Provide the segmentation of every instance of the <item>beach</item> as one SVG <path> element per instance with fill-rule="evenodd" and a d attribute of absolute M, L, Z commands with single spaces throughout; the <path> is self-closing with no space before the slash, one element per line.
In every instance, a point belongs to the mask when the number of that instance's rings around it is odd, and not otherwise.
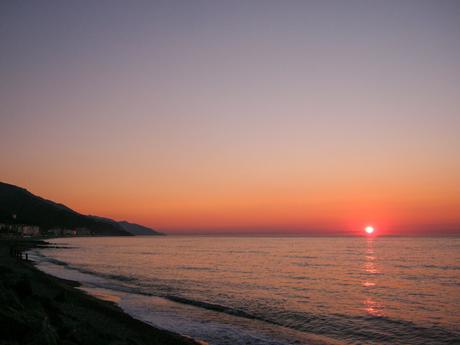
<path fill-rule="evenodd" d="M 0 240 L 0 302 L 2 307 L 0 311 L 0 322 L 2 329 L 0 336 L 0 344 L 86 344 L 177 344 L 192 345 L 198 343 L 191 339 L 168 331 L 157 329 L 126 314 L 117 306 L 113 303 L 95 298 L 77 289 L 77 282 L 60 279 L 50 276 L 36 269 L 31 262 L 17 259 L 10 251 L 15 248 L 27 249 L 39 245 L 46 245 L 47 242 L 27 240 Z"/>

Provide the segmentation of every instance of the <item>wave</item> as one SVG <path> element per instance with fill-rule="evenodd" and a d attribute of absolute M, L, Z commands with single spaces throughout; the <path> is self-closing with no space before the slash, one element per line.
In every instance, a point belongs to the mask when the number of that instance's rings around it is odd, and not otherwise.
<path fill-rule="evenodd" d="M 161 282 L 154 289 L 152 285 L 146 286 L 144 281 L 124 275 L 102 273 L 83 267 L 74 266 L 60 260 L 40 255 L 42 260 L 71 270 L 111 280 L 100 284 L 102 288 L 147 296 L 157 296 L 178 303 L 238 317 L 265 322 L 274 325 L 286 327 L 294 330 L 316 334 L 352 342 L 367 342 L 371 340 L 383 343 L 400 343 L 423 344 L 428 342 L 439 344 L 452 344 L 460 339 L 460 333 L 438 326 L 425 327 L 403 319 L 394 319 L 384 316 L 354 316 L 338 314 L 330 314 L 324 315 L 316 313 L 311 313 L 280 309 L 264 310 L 256 306 L 241 308 L 185 297 L 179 294 L 171 294 L 171 288 L 166 285 L 162 286 Z M 301 276 L 296 276 L 295 279 L 305 279 Z M 124 283 L 122 284 L 113 283 L 113 281 Z"/>
<path fill-rule="evenodd" d="M 36 255 L 41 257 L 40 261 L 45 262 L 64 267 L 67 269 L 77 271 L 81 273 L 87 274 L 103 278 L 116 280 L 123 282 L 133 282 L 137 280 L 136 278 L 130 277 L 123 275 L 111 274 L 98 272 L 90 269 L 84 268 L 79 266 L 71 265 L 65 262 L 58 259 L 48 257 L 41 254 Z"/>
<path fill-rule="evenodd" d="M 290 255 L 288 256 L 287 257 L 287 258 L 291 258 L 304 259 L 315 259 L 319 258 L 316 256 L 300 255 Z"/>
<path fill-rule="evenodd" d="M 400 268 L 406 269 L 410 269 L 425 268 L 436 270 L 460 270 L 460 266 L 456 265 L 420 265 L 422 266 L 416 265 L 410 265 L 398 264 L 400 265 L 395 265 L 395 267 Z"/>
<path fill-rule="evenodd" d="M 175 268 L 179 269 L 184 270 L 203 271 L 214 272 L 216 271 L 216 269 L 207 267 L 203 267 L 185 266 L 178 266 Z"/>
<path fill-rule="evenodd" d="M 251 314 L 239 309 L 236 309 L 217 304 L 190 299 L 178 296 L 168 295 L 163 298 L 176 302 L 202 308 L 205 309 L 225 313 L 231 315 L 248 318 L 249 319 L 258 319 L 263 321 L 267 321 L 266 320 Z"/>
<path fill-rule="evenodd" d="M 376 341 L 390 343 L 397 343 L 402 341 L 404 343 L 425 344 L 427 339 L 429 339 L 438 344 L 452 344 L 459 339 L 460 334 L 437 326 L 429 327 L 425 327 L 414 324 L 413 322 L 381 316 L 353 316 L 337 314 L 329 315 L 323 315 L 299 312 L 282 312 L 276 314 L 278 318 L 268 317 L 264 317 L 239 309 L 213 303 L 186 298 L 178 296 L 169 295 L 164 297 L 175 302 L 239 317 L 266 322 L 274 325 L 286 327 L 299 331 L 323 335 L 332 338 L 367 341 L 371 340 Z"/>
<path fill-rule="evenodd" d="M 321 263 L 302 262 L 296 262 L 292 264 L 293 266 L 304 267 L 330 267 L 334 266 L 333 264 L 323 263 L 319 264 Z"/>
<path fill-rule="evenodd" d="M 427 268 L 433 269 L 446 270 L 460 270 L 460 266 L 449 266 L 431 265 L 422 265 L 422 267 Z"/>

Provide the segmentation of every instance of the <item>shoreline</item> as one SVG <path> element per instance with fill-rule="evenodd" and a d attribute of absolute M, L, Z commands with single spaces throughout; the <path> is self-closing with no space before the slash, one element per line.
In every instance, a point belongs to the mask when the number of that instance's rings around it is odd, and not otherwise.
<path fill-rule="evenodd" d="M 57 344 L 64 343 L 69 345 L 76 344 L 112 344 L 123 345 L 164 344 L 193 345 L 204 344 L 187 337 L 165 330 L 156 328 L 127 314 L 113 302 L 102 300 L 92 296 L 77 288 L 80 284 L 74 281 L 57 278 L 40 271 L 29 261 L 18 260 L 15 256 L 11 256 L 11 248 L 20 247 L 23 251 L 48 244 L 42 240 L 23 239 L 15 240 L 0 240 L 0 302 L 2 306 L 0 313 L 0 323 L 5 326 L 0 336 L 0 343 L 7 343 L 12 345 L 25 343 L 34 344 Z"/>
<path fill-rule="evenodd" d="M 122 294 L 127 294 L 131 293 L 134 295 L 146 296 L 163 300 L 167 303 L 177 304 L 181 306 L 196 308 L 202 310 L 206 313 L 217 313 L 228 319 L 221 322 L 223 326 L 227 323 L 233 326 L 237 331 L 239 337 L 243 334 L 256 341 L 261 341 L 256 337 L 254 337 L 243 330 L 251 330 L 261 332 L 260 335 L 269 337 L 274 336 L 273 341 L 277 340 L 284 344 L 291 343 L 324 345 L 343 344 L 341 341 L 319 334 L 312 333 L 307 331 L 302 331 L 247 314 L 242 313 L 238 310 L 236 314 L 228 308 L 222 306 L 198 302 L 173 296 L 155 296 L 147 293 L 145 295 L 141 292 L 130 292 L 123 290 L 114 290 L 110 287 L 99 286 L 97 287 L 90 287 L 85 283 L 85 279 L 82 280 L 72 275 L 53 273 L 46 269 L 42 270 L 36 266 L 37 270 L 51 276 L 65 281 L 69 279 L 70 283 L 76 283 L 75 288 L 80 291 L 84 291 L 88 295 L 115 305 L 128 315 L 152 327 L 161 327 L 161 321 L 159 326 L 151 326 L 150 319 L 138 314 L 127 311 L 119 304 L 120 300 L 119 292 L 123 291 Z M 211 337 L 186 332 L 183 336 L 194 341 L 194 344 L 206 345 L 210 342 L 218 344 L 220 339 L 215 339 L 213 333 L 209 333 Z M 284 334 L 283 336 L 275 337 L 276 331 L 271 333 L 259 325 L 259 328 L 253 328 L 253 322 L 266 324 Z M 67 245 L 51 243 L 45 246 L 40 244 L 34 248 L 68 248 Z M 54 264 L 68 268 L 68 263 L 58 260 Z M 166 326 L 169 332 L 181 334 L 180 330 Z M 242 321 L 235 323 L 229 322 L 228 318 L 233 317 Z M 81 272 L 84 274 L 93 275 L 97 277 L 97 273 Z M 226 338 L 224 344 L 230 344 Z M 238 332 L 239 327 L 243 332 Z M 159 310 L 160 314 L 164 310 Z M 238 342 L 238 344 L 243 344 L 243 342 Z"/>

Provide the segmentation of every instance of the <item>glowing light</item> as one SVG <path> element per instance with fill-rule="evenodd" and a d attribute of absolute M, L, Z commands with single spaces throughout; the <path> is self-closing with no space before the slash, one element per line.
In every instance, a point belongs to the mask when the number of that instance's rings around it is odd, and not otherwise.
<path fill-rule="evenodd" d="M 371 234 L 374 232 L 374 227 L 370 226 L 368 226 L 365 228 L 365 232 L 370 235 Z"/>

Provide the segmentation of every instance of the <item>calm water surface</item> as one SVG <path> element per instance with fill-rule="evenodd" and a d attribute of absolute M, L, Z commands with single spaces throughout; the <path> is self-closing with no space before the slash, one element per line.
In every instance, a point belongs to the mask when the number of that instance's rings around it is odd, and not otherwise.
<path fill-rule="evenodd" d="M 52 240 L 59 248 L 38 250 L 33 254 L 39 268 L 54 275 L 82 282 L 84 290 L 97 296 L 115 301 L 128 313 L 153 325 L 175 331 L 212 344 L 306 344 L 337 343 L 414 344 L 460 344 L 460 238 L 273 238 L 161 237 L 138 237 L 128 238 L 112 237 L 108 238 L 68 238 Z"/>

